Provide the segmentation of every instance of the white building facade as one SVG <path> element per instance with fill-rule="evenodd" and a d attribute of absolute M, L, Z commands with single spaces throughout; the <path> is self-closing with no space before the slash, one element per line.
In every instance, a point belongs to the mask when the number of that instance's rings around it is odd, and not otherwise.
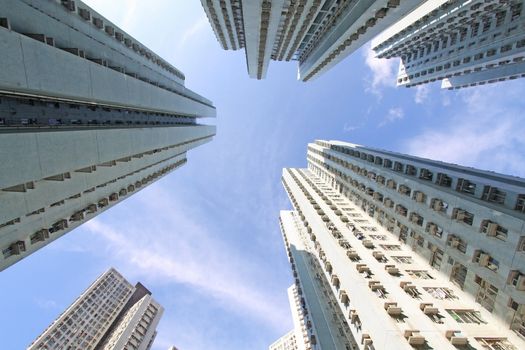
<path fill-rule="evenodd" d="M 269 60 L 286 61 L 295 60 L 299 62 L 298 79 L 305 81 L 314 79 L 328 70 L 419 5 L 422 1 L 416 0 L 336 1 L 331 0 L 201 0 L 202 4 L 217 38 L 223 49 L 230 50 L 245 49 L 249 77 L 262 79 L 266 76 Z"/>
<path fill-rule="evenodd" d="M 525 17 L 524 10 L 525 0 L 470 0 L 466 1 L 454 0 L 434 0 L 427 2 L 377 37 L 371 45 L 379 58 L 400 58 L 401 62 L 397 80 L 397 85 L 409 87 L 441 80 L 443 88 L 456 89 L 519 78 L 525 76 Z"/>
<path fill-rule="evenodd" d="M 187 151 L 210 141 L 215 133 L 215 126 L 199 125 L 199 120 L 216 116 L 215 108 L 210 101 L 186 88 L 183 74 L 114 24 L 80 1 L 62 1 L 0 0 L 0 138 L 0 250 L 0 270 L 4 269 L 186 163 Z"/>
<path fill-rule="evenodd" d="M 103 350 L 107 349 L 118 350 L 129 349 L 146 350 L 150 349 L 156 335 L 156 328 L 164 309 L 151 297 L 151 293 L 139 283 L 134 287 L 112 267 L 101 276 L 67 309 L 27 348 L 31 350 L 44 349 L 98 349 Z"/>
<path fill-rule="evenodd" d="M 518 178 L 336 141 L 317 141 L 308 146 L 308 169 L 284 169 L 283 183 L 294 207 L 293 211 L 281 212 L 281 227 L 293 272 L 302 315 L 301 321 L 307 332 L 303 340 L 307 349 L 407 349 L 426 346 L 437 349 L 471 348 L 517 350 L 525 347 L 525 179 Z"/>

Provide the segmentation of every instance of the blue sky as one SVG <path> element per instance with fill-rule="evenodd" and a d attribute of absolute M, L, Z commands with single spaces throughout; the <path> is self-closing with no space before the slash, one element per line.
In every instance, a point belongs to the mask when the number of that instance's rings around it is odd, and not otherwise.
<path fill-rule="evenodd" d="M 214 349 L 263 349 L 292 327 L 286 291 L 292 280 L 278 226 L 278 211 L 290 207 L 280 182 L 281 168 L 306 166 L 306 144 L 316 139 L 337 139 L 525 177 L 525 82 L 521 80 L 460 91 L 441 91 L 438 84 L 416 89 L 395 88 L 396 61 L 376 61 L 366 46 L 320 78 L 308 83 L 296 82 L 296 64 L 271 62 L 266 81 L 248 79 L 243 51 L 227 52 L 220 48 L 210 28 L 199 1 L 175 0 L 140 1 L 136 0 L 88 0 L 89 4 L 184 72 L 187 86 L 213 101 L 218 111 L 218 120 L 206 120 L 219 128 L 215 140 L 189 153 L 189 161 L 185 166 L 0 274 L 1 298 L 0 333 L 3 349 L 23 349 L 100 274 L 112 265 L 132 282 L 141 281 L 152 290 L 154 296 L 166 309 L 154 348 L 166 350 L 172 344 L 183 350 Z"/>

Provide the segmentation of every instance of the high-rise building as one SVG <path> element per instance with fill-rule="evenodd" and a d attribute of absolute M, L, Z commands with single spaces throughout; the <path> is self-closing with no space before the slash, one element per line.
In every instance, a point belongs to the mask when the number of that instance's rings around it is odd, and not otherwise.
<path fill-rule="evenodd" d="M 216 116 L 215 108 L 210 101 L 186 88 L 183 74 L 114 24 L 80 1 L 62 0 L 0 0 L 0 163 L 2 167 L 0 174 L 0 265 L 2 270 L 186 163 L 186 152 L 211 140 L 215 133 L 215 127 L 198 123 L 199 118 Z"/>
<path fill-rule="evenodd" d="M 151 296 L 151 292 L 138 282 L 134 288 L 119 272 L 112 268 L 101 276 L 36 339 L 28 348 L 29 350 L 50 349 L 82 349 L 113 350 L 126 349 L 149 350 L 157 334 L 156 328 L 164 309 Z"/>
<path fill-rule="evenodd" d="M 269 346 L 269 350 L 296 350 L 298 349 L 296 345 L 295 334 L 294 330 L 293 330 L 283 336 Z"/>
<path fill-rule="evenodd" d="M 302 323 L 307 331 L 305 338 L 295 336 L 298 343 L 303 340 L 307 349 L 408 349 L 419 346 L 437 349 L 453 349 L 457 348 L 518 350 L 525 347 L 525 179 L 342 142 L 318 140 L 308 146 L 308 169 L 284 169 L 283 183 L 295 210 L 281 212 L 280 222 L 294 277 Z"/>
<path fill-rule="evenodd" d="M 223 49 L 228 50 L 245 49 L 248 73 L 250 77 L 260 79 L 265 78 L 270 60 L 285 61 L 295 60 L 299 62 L 298 79 L 305 81 L 311 80 L 328 70 L 389 26 L 396 22 L 420 4 L 420 0 L 335 1 L 331 0 L 201 0 L 202 4 L 217 38 Z"/>
<path fill-rule="evenodd" d="M 387 30 L 374 40 L 372 47 L 380 58 L 399 57 L 401 62 L 397 80 L 397 85 L 410 87 L 441 80 L 443 88 L 455 89 L 518 78 L 525 76 L 525 14 L 523 13 L 525 0 L 433 0 L 426 3 Z"/>

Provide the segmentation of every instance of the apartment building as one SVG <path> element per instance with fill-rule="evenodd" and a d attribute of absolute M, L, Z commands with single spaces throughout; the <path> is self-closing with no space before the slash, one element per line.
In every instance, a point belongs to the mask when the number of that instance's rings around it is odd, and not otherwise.
<path fill-rule="evenodd" d="M 213 30 L 222 48 L 226 50 L 245 50 L 248 73 L 251 78 L 261 79 L 265 78 L 270 60 L 281 61 L 298 61 L 298 79 L 305 81 L 313 80 L 325 72 L 366 43 L 386 28 L 395 23 L 421 4 L 421 0 L 408 0 L 346 1 L 324 0 L 200 0 L 207 15 Z"/>
<path fill-rule="evenodd" d="M 309 349 L 403 349 L 418 348 L 453 349 L 460 348 L 517 350 L 525 347 L 525 181 L 519 178 L 342 142 L 318 140 L 308 146 L 308 169 L 284 169 L 283 183 L 295 210 L 281 212 L 280 223 L 293 272 L 305 333 L 295 339 Z"/>
<path fill-rule="evenodd" d="M 151 296 L 151 292 L 140 283 L 133 286 L 117 271 L 112 268 L 103 274 L 34 341 L 28 348 L 29 350 L 46 349 L 84 349 L 110 350 L 129 349 L 146 350 L 150 349 L 157 334 L 156 328 L 164 309 Z"/>
<path fill-rule="evenodd" d="M 294 330 L 293 330 L 288 333 L 270 345 L 269 350 L 296 350 L 298 349 L 296 345 L 295 334 Z"/>
<path fill-rule="evenodd" d="M 441 80 L 443 88 L 455 89 L 515 79 L 525 76 L 525 20 L 524 9 L 525 1 L 521 0 L 430 0 L 388 29 L 373 41 L 372 46 L 379 58 L 389 58 L 398 57 L 401 61 L 397 81 L 398 86 L 410 87 Z"/>
<path fill-rule="evenodd" d="M 210 141 L 215 133 L 215 126 L 200 124 L 201 119 L 215 117 L 216 112 L 212 102 L 185 87 L 185 75 L 103 16 L 79 0 L 0 0 L 0 127 L 0 251 L 0 270 L 4 269 L 135 193 L 186 163 L 188 151 Z"/>

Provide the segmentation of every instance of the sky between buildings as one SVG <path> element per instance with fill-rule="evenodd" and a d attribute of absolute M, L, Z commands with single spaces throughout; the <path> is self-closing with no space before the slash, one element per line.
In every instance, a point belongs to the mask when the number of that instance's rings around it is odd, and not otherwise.
<path fill-rule="evenodd" d="M 377 61 L 366 46 L 320 78 L 310 83 L 296 82 L 296 63 L 270 63 L 267 80 L 259 81 L 248 79 L 243 51 L 226 52 L 219 47 L 198 0 L 87 0 L 86 2 L 185 73 L 187 87 L 212 100 L 217 108 L 218 119 L 204 121 L 219 126 L 215 140 L 190 152 L 185 166 L 0 274 L 0 336 L 3 350 L 23 349 L 38 335 L 99 275 L 112 265 L 132 282 L 142 281 L 166 309 L 153 350 L 160 350 L 176 344 L 181 350 L 218 349 L 263 349 L 292 328 L 286 291 L 292 279 L 278 225 L 278 211 L 291 208 L 280 182 L 282 167 L 306 167 L 306 145 L 316 139 L 336 139 L 525 177 L 525 81 L 519 80 L 458 91 L 441 91 L 438 84 L 416 89 L 395 88 L 398 61 Z"/>

